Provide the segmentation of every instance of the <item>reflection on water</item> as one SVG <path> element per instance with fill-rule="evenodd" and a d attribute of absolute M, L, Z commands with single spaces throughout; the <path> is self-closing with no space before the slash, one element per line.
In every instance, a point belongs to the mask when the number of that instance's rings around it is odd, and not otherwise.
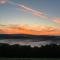
<path fill-rule="evenodd" d="M 60 41 L 59 40 L 57 41 L 45 40 L 46 41 L 38 40 L 26 39 L 0 39 L 0 43 L 7 43 L 12 45 L 15 44 L 25 45 L 38 46 L 44 45 L 45 46 L 47 44 L 55 43 L 56 44 L 60 44 Z"/>

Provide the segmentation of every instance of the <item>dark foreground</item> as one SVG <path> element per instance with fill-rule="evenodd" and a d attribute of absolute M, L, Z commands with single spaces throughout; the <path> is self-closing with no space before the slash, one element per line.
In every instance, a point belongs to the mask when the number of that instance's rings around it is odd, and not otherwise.
<path fill-rule="evenodd" d="M 60 58 L 60 45 L 58 46 L 54 44 L 43 46 L 39 48 L 37 47 L 31 48 L 33 47 L 27 46 L 22 46 L 15 44 L 16 45 L 3 44 L 0 43 L 0 57 L 11 58 Z"/>
<path fill-rule="evenodd" d="M 0 58 L 0 60 L 60 60 L 60 58 Z"/>

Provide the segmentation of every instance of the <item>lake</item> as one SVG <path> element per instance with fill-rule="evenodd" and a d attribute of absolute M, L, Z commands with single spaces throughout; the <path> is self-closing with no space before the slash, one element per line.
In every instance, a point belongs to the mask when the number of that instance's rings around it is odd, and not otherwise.
<path fill-rule="evenodd" d="M 60 45 L 60 40 L 54 40 L 56 41 L 50 40 L 40 40 L 28 39 L 0 39 L 0 43 L 7 43 L 11 45 L 15 44 L 24 45 L 31 45 L 32 47 L 36 46 L 41 47 L 43 45 L 44 46 L 48 44 L 48 45 L 51 44 L 55 44 Z"/>

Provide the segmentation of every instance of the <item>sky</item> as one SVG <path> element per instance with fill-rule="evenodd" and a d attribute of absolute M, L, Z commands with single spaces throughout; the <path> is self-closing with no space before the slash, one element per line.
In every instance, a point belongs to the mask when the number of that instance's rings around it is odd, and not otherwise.
<path fill-rule="evenodd" d="M 0 34 L 27 34 L 42 35 L 60 35 L 60 0 L 0 0 Z"/>

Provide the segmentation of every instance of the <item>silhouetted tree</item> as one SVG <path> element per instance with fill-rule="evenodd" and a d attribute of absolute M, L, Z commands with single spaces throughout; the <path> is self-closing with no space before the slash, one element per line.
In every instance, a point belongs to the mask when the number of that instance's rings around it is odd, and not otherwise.
<path fill-rule="evenodd" d="M 35 46 L 33 49 L 29 44 L 29 46 L 25 45 L 17 45 L 19 44 L 12 45 L 6 44 L 2 43 L 4 44 L 0 43 L 0 57 L 20 57 L 24 58 L 25 57 L 31 57 L 31 58 L 35 57 L 33 58 L 38 57 L 60 57 L 60 45 L 51 44 L 49 45 L 38 47 Z"/>

